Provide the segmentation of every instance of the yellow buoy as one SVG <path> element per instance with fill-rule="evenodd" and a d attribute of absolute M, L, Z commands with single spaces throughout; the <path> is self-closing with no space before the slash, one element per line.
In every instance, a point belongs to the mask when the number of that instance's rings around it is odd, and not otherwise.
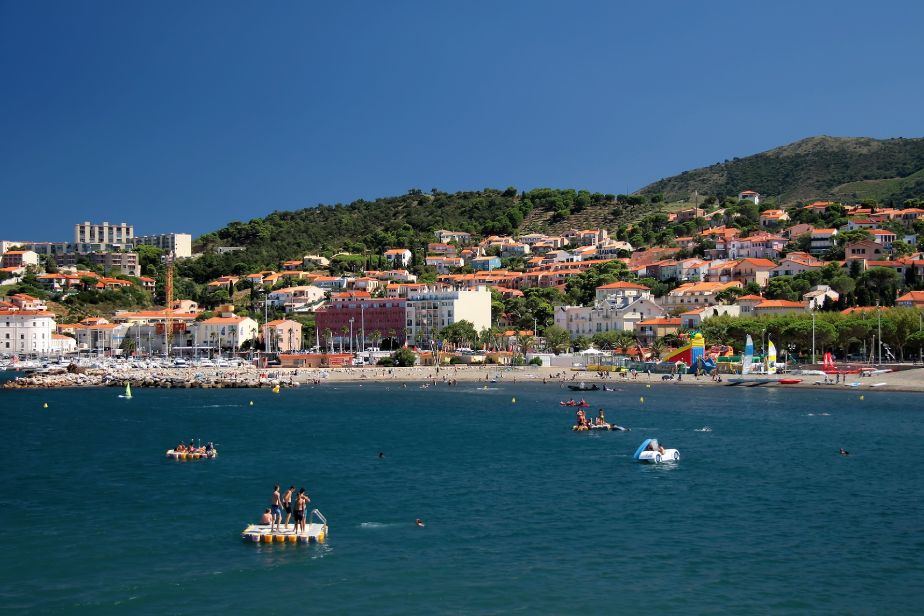
<path fill-rule="evenodd" d="M 864 400 L 864 396 L 862 395 L 861 394 L 859 398 L 862 402 Z"/>
<path fill-rule="evenodd" d="M 286 535 L 285 537 L 287 542 L 290 543 L 296 543 L 298 537 L 294 534 L 291 535 Z"/>
<path fill-rule="evenodd" d="M 650 384 L 646 384 L 646 388 L 650 388 L 651 386 Z"/>
<path fill-rule="evenodd" d="M 640 403 L 644 403 L 645 401 L 645 399 L 643 395 L 641 398 L 640 396 Z"/>
<path fill-rule="evenodd" d="M 48 403 L 46 402 L 47 403 L 43 403 L 43 408 L 47 409 L 48 407 Z"/>
<path fill-rule="evenodd" d="M 324 543 L 325 539 L 325 534 L 323 531 L 318 534 L 318 536 L 317 541 L 320 543 Z"/>
<path fill-rule="evenodd" d="M 272 388 L 272 392 L 277 395 L 280 391 L 280 387 L 277 385 Z"/>
<path fill-rule="evenodd" d="M 249 406 L 253 406 L 254 405 L 253 401 L 250 401 L 249 404 Z"/>
<path fill-rule="evenodd" d="M 516 404 L 514 403 L 516 403 L 516 399 L 514 396 L 512 399 L 512 403 Z"/>
<path fill-rule="evenodd" d="M 262 536 L 262 539 L 264 543 L 272 543 L 273 541 L 273 536 L 270 534 L 266 534 Z"/>

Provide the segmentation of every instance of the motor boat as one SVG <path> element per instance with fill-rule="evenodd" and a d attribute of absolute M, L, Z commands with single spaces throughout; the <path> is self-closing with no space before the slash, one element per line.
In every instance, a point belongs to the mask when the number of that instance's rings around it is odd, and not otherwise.
<path fill-rule="evenodd" d="M 657 439 L 645 439 L 633 455 L 634 459 L 641 462 L 652 463 L 657 463 L 679 461 L 680 455 L 678 449 L 661 449 Z"/>
<path fill-rule="evenodd" d="M 574 391 L 599 391 L 600 389 L 597 384 L 593 384 L 589 386 L 582 382 L 578 385 L 568 385 L 568 389 Z"/>

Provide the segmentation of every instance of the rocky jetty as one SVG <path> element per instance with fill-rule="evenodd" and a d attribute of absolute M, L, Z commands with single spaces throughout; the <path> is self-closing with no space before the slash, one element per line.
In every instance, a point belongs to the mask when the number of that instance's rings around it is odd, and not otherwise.
<path fill-rule="evenodd" d="M 31 374 L 5 383 L 3 387 L 9 389 L 80 387 L 124 387 L 128 382 L 134 388 L 249 388 L 299 385 L 289 379 L 281 380 L 251 367 L 214 369 L 170 368 L 144 369 L 130 368 L 87 369 L 78 371 L 64 370 Z"/>

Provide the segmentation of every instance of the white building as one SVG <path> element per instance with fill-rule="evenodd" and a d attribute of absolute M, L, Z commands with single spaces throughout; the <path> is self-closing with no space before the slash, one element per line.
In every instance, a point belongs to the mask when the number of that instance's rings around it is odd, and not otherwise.
<path fill-rule="evenodd" d="M 77 351 L 77 343 L 75 339 L 69 336 L 58 334 L 52 334 L 51 349 L 52 352 L 60 355 L 69 354 Z"/>
<path fill-rule="evenodd" d="M 131 243 L 133 246 L 144 245 L 150 245 L 161 249 L 168 253 L 172 253 L 174 257 L 183 258 L 187 258 L 191 256 L 191 235 L 184 233 L 168 233 L 164 234 L 159 234 L 134 237 Z"/>
<path fill-rule="evenodd" d="M 466 245 L 470 243 L 472 239 L 471 234 L 466 232 L 445 230 L 437 230 L 435 234 L 439 242 L 446 243 L 451 241 L 455 241 L 461 245 Z"/>
<path fill-rule="evenodd" d="M 107 221 L 100 224 L 94 224 L 87 221 L 75 225 L 74 236 L 74 244 L 129 245 L 134 236 L 134 227 L 123 222 L 118 225 L 111 225 Z"/>
<path fill-rule="evenodd" d="M 651 291 L 649 287 L 636 283 L 624 281 L 623 280 L 596 287 L 596 303 L 602 303 L 608 301 L 612 304 L 627 305 L 637 299 L 651 299 Z"/>
<path fill-rule="evenodd" d="M 268 294 L 267 299 L 269 305 L 279 308 L 283 308 L 287 312 L 298 312 L 308 310 L 318 306 L 325 299 L 325 292 L 322 288 L 312 285 L 304 285 L 284 288 L 273 291 Z"/>
<path fill-rule="evenodd" d="M 12 250 L 4 252 L 0 258 L 0 266 L 5 267 L 22 267 L 39 264 L 39 257 L 37 253 L 31 250 Z"/>
<path fill-rule="evenodd" d="M 228 311 L 224 311 L 218 316 L 193 323 L 191 327 L 196 346 L 212 346 L 222 349 L 238 350 L 245 341 L 257 339 L 258 333 L 258 323 L 250 317 L 239 317 Z"/>
<path fill-rule="evenodd" d="M 426 344 L 435 339 L 440 329 L 463 320 L 471 322 L 477 331 L 491 327 L 491 295 L 486 287 L 481 286 L 474 289 L 464 290 L 438 290 L 409 293 L 405 306 L 408 344 Z"/>
<path fill-rule="evenodd" d="M 560 306 L 555 309 L 555 324 L 567 330 L 572 338 L 583 335 L 590 336 L 594 334 L 612 331 L 635 331 L 637 323 L 646 319 L 663 317 L 668 315 L 653 299 L 651 291 L 647 286 L 625 281 L 619 281 L 597 287 L 594 306 Z"/>
<path fill-rule="evenodd" d="M 581 306 L 560 306 L 555 309 L 555 324 L 567 330 L 572 339 L 579 336 L 591 336 L 597 333 L 613 331 L 626 331 L 631 332 L 637 329 L 637 324 L 646 319 L 667 317 L 667 313 L 663 308 L 650 299 L 644 298 L 635 300 L 627 304 L 598 303 L 591 307 Z"/>
<path fill-rule="evenodd" d="M 384 254 L 386 260 L 390 266 L 394 268 L 403 267 L 407 267 L 410 263 L 412 258 L 412 254 L 410 250 L 403 248 L 391 249 L 385 251 Z"/>
<path fill-rule="evenodd" d="M 37 310 L 2 309 L 0 313 L 0 354 L 44 354 L 56 352 L 52 336 L 56 329 L 54 314 L 50 312 Z"/>
<path fill-rule="evenodd" d="M 328 267 L 330 264 L 330 260 L 324 256 L 318 255 L 305 255 L 302 260 L 303 266 L 307 268 L 318 267 Z"/>
<path fill-rule="evenodd" d="M 760 194 L 754 191 L 750 190 L 746 190 L 738 193 L 738 200 L 745 200 L 753 202 L 755 205 L 759 205 L 760 198 Z"/>

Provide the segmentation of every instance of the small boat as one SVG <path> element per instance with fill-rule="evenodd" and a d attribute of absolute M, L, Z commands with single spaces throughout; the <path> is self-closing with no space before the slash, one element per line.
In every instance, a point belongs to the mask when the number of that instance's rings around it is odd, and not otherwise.
<path fill-rule="evenodd" d="M 783 378 L 778 380 L 778 383 L 782 385 L 786 385 L 797 384 L 802 382 L 802 379 L 787 378 Z"/>
<path fill-rule="evenodd" d="M 598 391 L 601 389 L 595 384 L 589 387 L 582 383 L 579 385 L 568 385 L 568 388 L 573 391 Z"/>
<path fill-rule="evenodd" d="M 675 449 L 660 449 L 657 439 L 645 439 L 633 455 L 634 459 L 641 462 L 656 463 L 679 461 L 680 458 L 679 451 Z"/>
<path fill-rule="evenodd" d="M 119 396 L 121 398 L 127 399 L 131 399 L 132 398 L 132 394 L 130 384 L 129 382 L 126 382 L 125 389 L 125 393 Z"/>

